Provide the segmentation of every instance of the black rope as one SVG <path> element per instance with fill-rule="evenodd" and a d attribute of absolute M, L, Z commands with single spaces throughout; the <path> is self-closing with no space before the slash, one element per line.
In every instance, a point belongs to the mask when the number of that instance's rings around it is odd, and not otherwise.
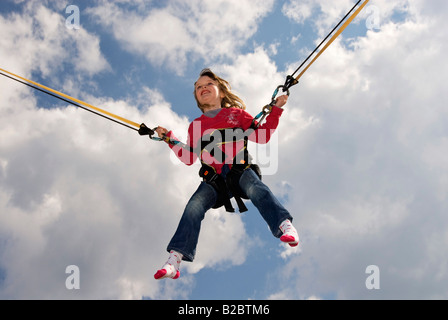
<path fill-rule="evenodd" d="M 111 121 L 126 127 L 135 131 L 139 131 L 139 129 L 135 128 L 124 123 L 118 121 L 114 119 L 108 117 L 98 112 L 92 110 L 88 108 L 82 106 L 69 100 L 52 93 L 35 86 L 24 81 L 20 80 L 8 75 L 1 72 L 0 71 L 0 75 L 2 75 L 13 80 L 32 88 L 39 91 L 56 98 L 65 102 L 72 105 L 87 111 Z"/>

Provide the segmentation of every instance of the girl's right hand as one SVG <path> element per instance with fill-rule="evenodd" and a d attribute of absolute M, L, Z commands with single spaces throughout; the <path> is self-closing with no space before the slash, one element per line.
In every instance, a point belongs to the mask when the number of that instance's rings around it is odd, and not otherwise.
<path fill-rule="evenodd" d="M 157 132 L 159 138 L 163 138 L 168 132 L 168 130 L 162 127 L 158 126 L 155 131 Z"/>

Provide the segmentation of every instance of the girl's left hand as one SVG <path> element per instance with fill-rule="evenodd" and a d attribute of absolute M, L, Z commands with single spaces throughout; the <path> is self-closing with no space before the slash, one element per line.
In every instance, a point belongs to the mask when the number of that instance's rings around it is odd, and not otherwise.
<path fill-rule="evenodd" d="M 279 96 L 275 101 L 275 106 L 279 107 L 280 108 L 281 108 L 286 104 L 288 99 L 288 95 L 281 95 L 283 96 Z"/>

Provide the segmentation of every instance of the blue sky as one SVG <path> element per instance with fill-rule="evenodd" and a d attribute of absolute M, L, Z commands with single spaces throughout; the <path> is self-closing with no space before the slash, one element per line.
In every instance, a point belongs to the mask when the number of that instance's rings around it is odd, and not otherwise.
<path fill-rule="evenodd" d="M 446 1 L 401 0 L 397 1 L 372 0 L 367 8 L 291 90 L 291 95 L 276 135 L 267 149 L 251 148 L 263 166 L 264 180 L 291 213 L 302 240 L 298 249 L 287 248 L 271 235 L 264 221 L 250 202 L 247 214 L 230 214 L 220 210 L 210 211 L 204 221 L 195 262 L 181 264 L 181 279 L 155 282 L 153 275 L 167 259 L 165 248 L 175 230 L 184 207 L 199 183 L 198 166 L 187 167 L 178 163 L 165 145 L 140 137 L 133 132 L 0 76 L 0 299 L 405 299 L 448 298 L 448 276 L 446 267 L 448 175 L 446 105 Z M 0 67 L 33 80 L 139 123 L 172 129 L 179 138 L 185 138 L 189 123 L 200 115 L 192 94 L 193 84 L 202 68 L 209 67 L 228 80 L 254 116 L 268 102 L 273 91 L 292 72 L 356 1 L 305 0 L 269 1 L 120 1 L 35 1 L 5 0 L 0 3 Z M 67 290 L 65 268 L 76 264 L 80 271 L 81 289 Z M 80 10 L 80 29 L 66 28 L 66 6 L 75 4 Z M 367 266 L 379 266 L 381 285 L 379 290 L 366 289 Z M 369 21 L 378 23 L 369 29 Z"/>

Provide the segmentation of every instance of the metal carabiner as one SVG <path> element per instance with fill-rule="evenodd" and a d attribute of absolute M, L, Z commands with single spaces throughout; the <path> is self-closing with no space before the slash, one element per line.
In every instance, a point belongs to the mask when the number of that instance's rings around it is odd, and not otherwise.
<path fill-rule="evenodd" d="M 151 139 L 155 141 L 162 141 L 162 139 L 158 137 L 154 137 L 155 133 L 156 135 L 156 129 L 159 127 L 155 127 L 155 128 L 151 130 L 153 132 L 149 135 L 150 139 Z"/>
<path fill-rule="evenodd" d="M 271 101 L 270 106 L 273 106 L 275 104 L 277 95 L 278 95 L 280 89 L 283 89 L 283 92 L 287 92 L 285 93 L 289 96 L 290 94 L 289 89 L 285 87 L 285 85 L 279 85 L 275 90 L 272 96 L 272 97 Z M 286 90 L 284 89 L 286 88 Z"/>
<path fill-rule="evenodd" d="M 272 100 L 276 100 L 275 99 L 278 94 L 280 89 L 283 89 L 283 92 L 287 92 L 285 93 L 289 96 L 290 94 L 289 89 L 288 89 L 284 86 L 286 85 L 279 85 L 275 90 L 272 96 Z M 284 89 L 286 88 L 286 90 Z"/>

